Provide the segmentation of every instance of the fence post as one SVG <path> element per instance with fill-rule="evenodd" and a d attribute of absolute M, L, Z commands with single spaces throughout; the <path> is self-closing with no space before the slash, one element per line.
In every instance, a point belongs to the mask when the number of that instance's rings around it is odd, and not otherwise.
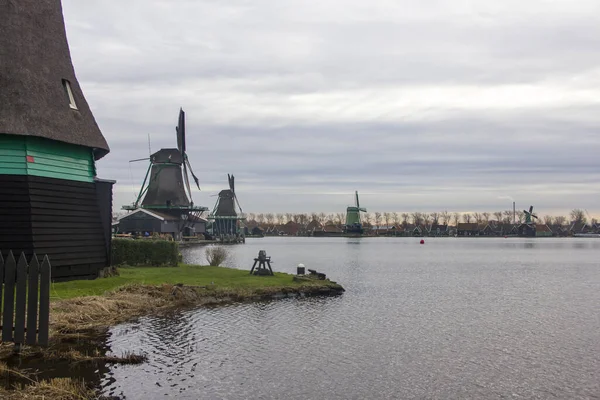
<path fill-rule="evenodd" d="M 15 315 L 14 342 L 19 345 L 24 343 L 25 339 L 25 320 L 26 306 L 27 284 L 27 260 L 24 253 L 22 252 L 17 265 L 16 276 L 16 292 Z"/>
<path fill-rule="evenodd" d="M 28 285 L 28 297 L 27 320 L 26 345 L 35 345 L 37 336 L 38 295 L 39 267 L 39 262 L 36 255 L 34 254 L 29 264 Z"/>
<path fill-rule="evenodd" d="M 9 342 L 13 340 L 14 295 L 16 271 L 16 263 L 12 251 L 10 251 L 4 266 L 5 271 L 4 284 L 4 302 L 3 306 L 4 310 L 2 321 L 3 326 L 2 333 L 2 342 Z"/>
<path fill-rule="evenodd" d="M 1 251 L 0 252 L 0 321 L 2 321 L 1 317 L 2 315 L 2 299 L 4 279 L 4 260 Z"/>
<path fill-rule="evenodd" d="M 43 260 L 40 273 L 40 289 L 39 312 L 39 332 L 38 341 L 40 345 L 47 346 L 49 337 L 49 319 L 50 297 L 51 266 L 47 254 Z"/>

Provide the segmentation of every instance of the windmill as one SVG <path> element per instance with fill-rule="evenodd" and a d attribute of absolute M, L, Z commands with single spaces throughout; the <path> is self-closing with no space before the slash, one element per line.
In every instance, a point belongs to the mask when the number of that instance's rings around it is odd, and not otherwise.
<path fill-rule="evenodd" d="M 226 189 L 219 192 L 217 201 L 211 213 L 208 218 L 208 220 L 212 221 L 212 232 L 214 236 L 222 237 L 225 235 L 239 236 L 241 227 L 239 221 L 244 221 L 245 219 L 235 191 L 235 179 L 233 175 L 228 174 L 228 179 L 229 189 Z"/>
<path fill-rule="evenodd" d="M 178 124 L 176 128 L 177 148 L 164 148 L 150 155 L 150 163 L 138 195 L 133 205 L 124 206 L 123 209 L 131 211 L 145 210 L 162 218 L 164 222 L 177 222 L 179 234 L 186 228 L 193 228 L 196 221 L 198 221 L 201 214 L 209 208 L 196 206 L 193 204 L 189 175 L 200 190 L 199 181 L 192 169 L 186 150 L 185 112 L 180 108 Z M 130 161 L 135 162 L 149 159 L 144 158 Z"/>
<path fill-rule="evenodd" d="M 530 206 L 529 211 L 523 210 L 525 217 L 525 222 L 520 225 L 518 229 L 520 236 L 528 236 L 526 237 L 536 236 L 536 224 L 534 220 L 538 219 L 537 215 L 533 214 L 533 206 Z"/>
<path fill-rule="evenodd" d="M 530 207 L 529 211 L 525 210 L 523 210 L 523 211 L 525 215 L 525 222 L 526 224 L 530 224 L 534 222 L 533 219 L 538 219 L 537 215 L 533 214 L 533 206 L 530 206 Z"/>
<path fill-rule="evenodd" d="M 361 223 L 360 212 L 367 212 L 366 208 L 361 208 L 360 206 L 358 193 L 356 190 L 355 195 L 355 206 L 351 206 L 347 207 L 346 214 L 346 223 L 344 226 L 344 233 L 357 234 L 363 234 L 364 230 Z"/>

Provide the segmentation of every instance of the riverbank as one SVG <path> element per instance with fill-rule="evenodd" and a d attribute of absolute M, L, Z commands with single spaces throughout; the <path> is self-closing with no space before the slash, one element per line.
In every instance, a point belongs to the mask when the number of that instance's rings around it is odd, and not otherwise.
<path fill-rule="evenodd" d="M 13 346 L 9 344 L 0 345 L 0 374 L 6 387 L 16 384 L 24 386 L 19 390 L 0 390 L 0 398 L 21 399 L 44 395 L 48 398 L 81 399 L 85 386 L 75 380 L 69 381 L 68 367 L 74 363 L 131 363 L 142 362 L 143 358 L 130 354 L 125 354 L 118 357 L 108 356 L 103 344 L 107 332 L 111 326 L 145 315 L 166 313 L 188 308 L 237 302 L 264 300 L 292 296 L 335 295 L 343 293 L 343 287 L 332 281 L 311 279 L 295 280 L 293 275 L 277 273 L 273 276 L 254 276 L 243 270 L 219 267 L 181 265 L 177 267 L 165 267 L 120 268 L 118 276 L 88 281 L 76 281 L 52 284 L 51 291 L 50 333 L 50 346 L 45 349 L 24 348 L 19 356 L 13 355 Z M 27 370 L 41 368 L 57 371 L 60 364 L 65 364 L 65 375 L 47 374 L 43 369 L 34 374 Z M 50 395 L 53 385 L 57 386 L 57 391 Z M 43 379 L 55 379 L 48 383 Z"/>

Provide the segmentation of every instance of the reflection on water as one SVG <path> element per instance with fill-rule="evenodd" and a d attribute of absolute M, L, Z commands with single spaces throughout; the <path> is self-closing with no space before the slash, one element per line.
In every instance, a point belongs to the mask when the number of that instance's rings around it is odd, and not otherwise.
<path fill-rule="evenodd" d="M 267 238 L 250 240 L 244 245 L 231 246 L 232 264 L 248 270 L 260 248 L 273 257 L 275 270 L 293 272 L 298 263 L 323 271 L 348 289 L 343 296 L 328 298 L 303 298 L 201 309 L 160 317 L 149 317 L 114 328 L 108 343 L 114 352 L 133 351 L 147 353 L 149 362 L 140 366 L 113 366 L 103 379 L 104 394 L 123 394 L 129 399 L 157 399 L 171 396 L 180 399 L 272 399 L 457 398 L 591 398 L 600 394 L 600 251 L 600 239 L 520 239 L 460 238 L 426 239 L 426 245 L 419 245 L 417 238 L 371 239 L 320 238 Z M 185 261 L 203 263 L 204 248 L 186 249 Z"/>

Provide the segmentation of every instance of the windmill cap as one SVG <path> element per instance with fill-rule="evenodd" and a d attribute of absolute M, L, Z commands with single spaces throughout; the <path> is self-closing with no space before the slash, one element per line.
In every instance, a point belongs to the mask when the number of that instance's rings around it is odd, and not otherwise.
<path fill-rule="evenodd" d="M 301 263 L 299 264 L 298 265 L 299 268 L 304 268 L 305 266 L 305 265 Z"/>

